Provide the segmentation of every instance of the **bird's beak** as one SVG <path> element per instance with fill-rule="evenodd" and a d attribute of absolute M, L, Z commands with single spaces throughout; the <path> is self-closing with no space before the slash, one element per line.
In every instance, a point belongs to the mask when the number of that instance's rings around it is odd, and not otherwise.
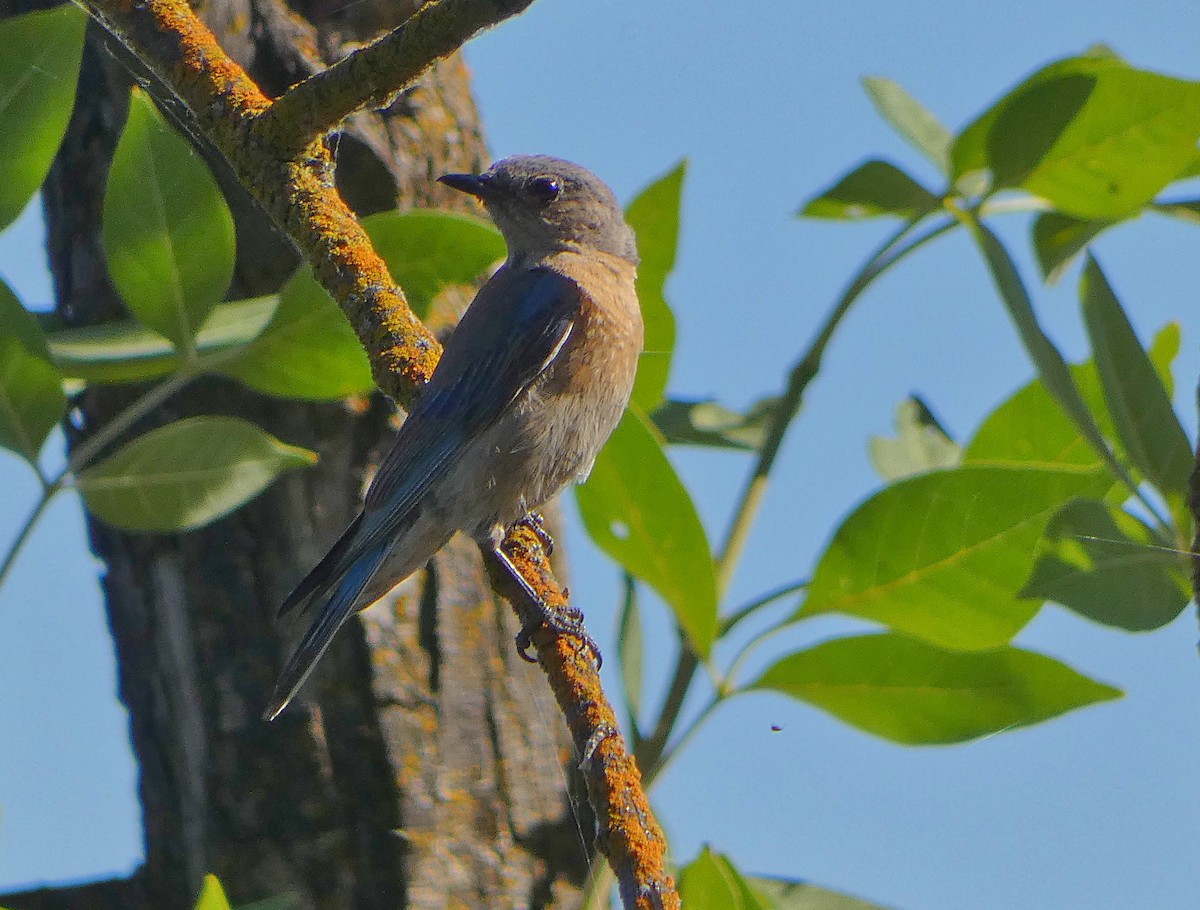
<path fill-rule="evenodd" d="M 437 178 L 439 182 L 461 192 L 469 194 L 482 199 L 487 192 L 487 183 L 477 175 L 469 174 L 447 174 Z"/>

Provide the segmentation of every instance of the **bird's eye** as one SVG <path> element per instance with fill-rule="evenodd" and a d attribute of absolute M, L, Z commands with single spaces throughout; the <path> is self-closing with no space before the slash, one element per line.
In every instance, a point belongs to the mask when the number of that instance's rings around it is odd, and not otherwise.
<path fill-rule="evenodd" d="M 529 194 L 539 203 L 543 205 L 548 204 L 557 198 L 561 190 L 560 184 L 557 178 L 549 176 L 540 176 L 530 180 L 528 186 Z"/>

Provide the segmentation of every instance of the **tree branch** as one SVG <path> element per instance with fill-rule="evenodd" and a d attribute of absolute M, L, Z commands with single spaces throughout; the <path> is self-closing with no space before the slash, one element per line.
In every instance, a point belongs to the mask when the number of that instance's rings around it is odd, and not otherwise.
<path fill-rule="evenodd" d="M 454 52 L 470 37 L 524 11 L 534 0 L 437 0 L 425 6 L 396 29 L 291 88 L 257 119 L 255 129 L 274 147 L 288 154 L 297 151 L 336 127 L 347 116 L 362 108 L 383 106 L 414 81 L 438 59 Z"/>
<path fill-rule="evenodd" d="M 673 880 L 666 871 L 667 843 L 650 807 L 636 761 L 629 754 L 615 712 L 604 692 L 592 653 L 574 636 L 560 635 L 544 627 L 532 636 L 540 663 L 567 723 L 600 828 L 599 843 L 615 873 L 624 907 L 640 910 L 677 910 L 681 905 Z M 550 609 L 566 609 L 568 593 L 557 583 L 537 533 L 523 524 L 515 527 L 502 545 L 505 553 Z M 488 562 L 493 584 L 507 596 L 523 626 L 541 617 L 505 572 Z"/>

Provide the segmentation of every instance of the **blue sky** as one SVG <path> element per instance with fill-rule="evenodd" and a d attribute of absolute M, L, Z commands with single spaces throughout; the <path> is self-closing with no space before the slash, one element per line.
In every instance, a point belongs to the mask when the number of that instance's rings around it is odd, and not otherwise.
<path fill-rule="evenodd" d="M 527 15 L 475 41 L 468 55 L 494 153 L 543 152 L 578 160 L 607 179 L 624 201 L 685 155 L 689 160 L 681 253 L 668 293 L 680 326 L 671 392 L 741 405 L 779 388 L 783 376 L 849 275 L 890 226 L 798 222 L 791 215 L 804 199 L 865 156 L 890 157 L 932 181 L 931 169 L 877 118 L 858 83 L 863 74 L 894 77 L 955 129 L 1033 68 L 1102 41 L 1145 68 L 1199 79 L 1200 6 L 1192 3 L 1036 2 L 799 4 L 767 0 L 720 4 L 539 0 Z M 1143 636 L 1122 635 L 1049 607 L 1018 640 L 1127 691 L 1126 697 L 1040 726 L 951 748 L 910 749 L 873 739 L 806 707 L 769 696 L 748 697 L 719 711 L 652 793 L 680 862 L 708 841 L 748 871 L 800 877 L 906 910 L 1057 910 L 1195 906 L 1194 853 L 1200 834 L 1200 704 L 1195 610 L 1190 606 L 1171 627 Z M 134 782 L 96 578 L 76 506 L 65 497 L 49 513 L 0 598 L 0 888 L 128 871 L 140 857 Z M 1032 372 L 970 246 L 957 235 L 933 246 L 872 289 L 842 329 L 782 454 L 777 476 L 731 593 L 731 604 L 806 574 L 841 516 L 879 485 L 865 454 L 869 435 L 890 432 L 896 402 L 919 391 L 960 439 Z M 1195 228 L 1145 218 L 1101 239 L 1096 252 L 1144 339 L 1171 318 L 1183 322 L 1178 407 L 1190 434 L 1196 430 L 1193 393 L 1200 365 Z M 686 452 L 676 459 L 714 538 L 721 533 L 748 466 L 743 456 Z M 602 646 L 611 640 L 616 589 L 614 570 L 589 550 L 577 528 L 570 538 L 574 594 Z M 47 300 L 35 212 L 0 238 L 0 273 L 29 301 Z M 1037 288 L 1035 302 L 1048 329 L 1069 357 L 1085 352 L 1072 273 L 1056 288 Z M 0 455 L 0 540 L 7 540 L 34 497 L 34 484 L 17 460 Z M 780 649 L 841 632 L 847 624 L 826 619 L 776 643 Z M 1028 224 L 1013 218 L 1000 231 L 1016 249 L 1024 245 Z M 655 621 L 662 657 L 650 661 L 665 673 L 671 641 Z"/>

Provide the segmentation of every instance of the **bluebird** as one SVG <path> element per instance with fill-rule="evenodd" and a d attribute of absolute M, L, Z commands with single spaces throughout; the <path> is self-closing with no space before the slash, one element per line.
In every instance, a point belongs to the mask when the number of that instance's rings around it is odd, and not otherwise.
<path fill-rule="evenodd" d="M 554 157 L 521 155 L 503 159 L 481 174 L 447 174 L 439 182 L 478 198 L 505 238 L 508 258 L 480 290 L 452 334 L 431 379 L 412 408 L 366 493 L 364 507 L 328 553 L 284 601 L 279 616 L 298 609 L 313 615 L 312 623 L 282 672 L 264 717 L 273 720 L 295 695 L 339 629 L 353 613 L 368 606 L 427 563 L 457 530 L 466 532 L 521 580 L 499 547 L 507 529 L 558 494 L 568 483 L 586 478 L 598 452 L 619 421 L 630 396 L 643 343 L 643 325 L 635 289 L 637 257 L 635 238 L 608 186 L 584 168 Z"/>

